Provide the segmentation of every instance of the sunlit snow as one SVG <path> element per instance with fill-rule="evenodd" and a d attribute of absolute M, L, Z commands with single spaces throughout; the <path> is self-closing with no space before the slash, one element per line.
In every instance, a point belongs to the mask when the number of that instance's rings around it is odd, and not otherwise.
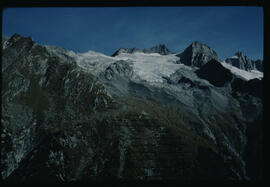
<path fill-rule="evenodd" d="M 151 84 L 162 83 L 164 80 L 163 76 L 168 77 L 180 68 L 190 70 L 194 70 L 194 68 L 183 64 L 177 64 L 177 61 L 179 61 L 179 57 L 176 56 L 176 54 L 162 55 L 155 53 L 150 53 L 136 52 L 131 54 L 129 53 L 122 53 L 114 57 L 108 56 L 102 53 L 97 52 L 93 51 L 88 51 L 84 53 L 78 53 L 71 51 L 67 50 L 63 53 L 67 53 L 67 55 L 74 58 L 78 65 L 87 71 L 97 75 L 105 70 L 110 64 L 115 62 L 119 60 L 124 60 L 130 63 L 133 67 L 135 73 L 139 78 L 148 82 Z M 263 77 L 263 73 L 255 70 L 249 72 L 238 68 L 231 65 L 224 61 L 220 63 L 234 74 L 246 80 L 257 78 L 261 79 Z M 50 48 L 50 50 L 58 50 L 60 49 Z M 237 58 L 234 56 L 230 58 Z"/>
<path fill-rule="evenodd" d="M 74 53 L 73 51 L 69 51 L 69 55 L 75 59 L 79 66 L 95 74 L 97 74 L 103 71 L 112 63 L 119 60 L 124 60 L 130 63 L 133 66 L 135 74 L 140 77 L 140 79 L 148 81 L 150 83 L 163 82 L 164 80 L 161 76 L 168 76 L 174 72 L 181 67 L 188 68 L 190 67 L 183 67 L 186 65 L 181 64 L 177 64 L 176 61 L 180 59 L 173 54 L 169 55 L 161 55 L 157 53 L 151 53 L 147 54 L 142 52 L 137 52 L 132 54 L 126 53 L 122 53 L 114 57 L 107 56 L 101 53 L 96 52 L 92 51 L 89 51 L 85 53 Z"/>
<path fill-rule="evenodd" d="M 240 57 L 236 56 L 233 56 L 229 58 L 233 59 L 238 59 Z"/>
<path fill-rule="evenodd" d="M 131 54 L 127 53 L 122 53 L 114 58 L 121 60 L 128 60 L 132 62 L 135 73 L 142 79 L 148 81 L 149 83 L 162 82 L 164 81 L 163 76 L 168 76 L 175 72 L 175 71 L 181 67 L 186 66 L 182 64 L 177 64 L 176 61 L 180 59 L 173 54 L 169 55 L 161 55 L 157 53 L 152 53 L 148 54 L 139 52 Z"/>
<path fill-rule="evenodd" d="M 243 70 L 233 66 L 223 61 L 223 62 L 220 63 L 224 66 L 224 67 L 228 69 L 234 74 L 241 77 L 242 78 L 246 80 L 248 80 L 252 79 L 257 78 L 261 79 L 263 77 L 263 73 L 259 71 L 255 70 L 249 71 L 251 72 Z"/>
<path fill-rule="evenodd" d="M 104 54 L 97 52 L 93 51 L 89 51 L 84 53 L 76 53 L 72 51 L 69 51 L 69 56 L 73 57 L 79 66 L 88 71 L 96 75 L 103 71 L 112 63 L 116 61 L 113 57 L 107 56 Z"/>

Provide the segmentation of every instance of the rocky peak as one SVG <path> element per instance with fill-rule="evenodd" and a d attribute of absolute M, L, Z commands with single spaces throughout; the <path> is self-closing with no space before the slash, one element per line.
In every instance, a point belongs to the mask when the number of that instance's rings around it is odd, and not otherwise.
<path fill-rule="evenodd" d="M 198 41 L 193 41 L 190 45 L 193 49 L 196 48 L 202 48 L 209 49 L 210 51 L 211 47 L 209 47 L 209 46 Z"/>
<path fill-rule="evenodd" d="M 32 37 L 23 37 L 16 33 L 15 34 L 6 41 L 5 41 L 3 45 L 3 49 L 5 49 L 9 46 L 14 46 L 12 45 L 20 46 L 22 46 L 18 48 L 20 48 L 22 47 L 22 48 L 26 47 L 30 45 L 31 47 L 34 43 L 32 39 L 30 38 Z"/>
<path fill-rule="evenodd" d="M 21 40 L 22 41 L 26 41 L 31 42 L 29 41 L 33 42 L 32 38 L 30 37 L 23 37 L 20 35 L 16 33 L 8 40 L 10 44 L 11 43 L 14 43 Z"/>
<path fill-rule="evenodd" d="M 260 71 L 262 71 L 262 68 L 260 64 L 259 63 L 257 64 L 258 61 L 254 61 L 250 59 L 245 55 L 242 52 L 238 51 L 237 51 L 234 56 L 226 59 L 225 62 L 240 69 L 242 69 L 248 71 L 254 70 L 256 69 Z"/>
<path fill-rule="evenodd" d="M 9 181 L 87 181 L 103 179 L 145 179 L 156 180 L 165 179 L 234 180 L 261 177 L 260 173 L 263 163 L 261 157 L 262 133 L 256 129 L 262 127 L 262 81 L 257 79 L 249 81 L 247 85 L 245 80 L 238 79 L 218 61 L 216 53 L 209 47 L 198 42 L 193 42 L 187 50 L 182 55 L 185 62 L 201 68 L 176 68 L 174 73 L 168 77 L 164 77 L 167 81 L 156 86 L 139 79 L 129 79 L 138 75 L 131 62 L 117 59 L 105 61 L 95 57 L 87 58 L 87 62 L 93 63 L 98 62 L 103 72 L 97 76 L 92 74 L 97 66 L 91 69 L 81 68 L 78 63 L 71 63 L 68 58 L 64 58 L 65 50 L 42 46 L 34 43 L 31 39 L 15 35 L 6 49 L 2 51 L 3 66 L 2 71 L 3 80 L 2 85 L 2 115 L 1 122 L 3 131 L 1 135 L 1 171 L 2 179 Z M 120 48 L 119 53 L 133 53 L 140 50 L 135 48 L 129 49 Z M 166 46 L 159 45 L 151 50 L 161 52 L 166 50 Z M 157 55 L 153 60 L 164 57 Z M 148 55 L 141 54 L 143 58 Z"/>
<path fill-rule="evenodd" d="M 143 52 L 148 53 L 158 53 L 162 55 L 167 55 L 172 53 L 166 46 L 165 44 L 158 44 L 158 45 L 151 47 L 153 48 L 148 49 L 144 49 Z"/>
<path fill-rule="evenodd" d="M 141 50 L 137 48 L 121 48 L 118 50 L 112 55 L 113 57 L 118 55 L 122 53 L 127 53 L 131 54 L 136 52 L 153 53 L 158 53 L 162 55 L 166 55 L 171 54 L 173 53 L 167 48 L 165 44 L 159 44 L 157 45 L 152 47 L 148 49 L 145 49 Z"/>
<path fill-rule="evenodd" d="M 194 51 L 210 51 L 215 54 L 216 54 L 215 50 L 214 52 L 212 48 L 207 45 L 202 43 L 198 41 L 194 41 L 194 43 L 193 41 L 189 47 Z"/>
<path fill-rule="evenodd" d="M 22 38 L 19 34 L 15 33 L 10 39 L 12 39 L 10 40 L 15 42 Z"/>
<path fill-rule="evenodd" d="M 242 52 L 240 51 L 238 51 L 234 54 L 238 57 L 240 57 L 244 58 L 244 56 Z"/>
<path fill-rule="evenodd" d="M 200 67 L 207 63 L 208 61 L 213 59 L 218 60 L 219 60 L 219 58 L 216 52 L 210 47 L 204 44 L 197 41 L 195 41 L 184 50 L 184 52 L 178 55 L 180 58 L 180 62 L 185 64 L 187 65 Z"/>
<path fill-rule="evenodd" d="M 137 52 L 142 52 L 142 50 L 135 48 L 121 48 L 115 52 L 112 56 L 114 57 L 122 53 L 127 53 L 131 54 Z"/>

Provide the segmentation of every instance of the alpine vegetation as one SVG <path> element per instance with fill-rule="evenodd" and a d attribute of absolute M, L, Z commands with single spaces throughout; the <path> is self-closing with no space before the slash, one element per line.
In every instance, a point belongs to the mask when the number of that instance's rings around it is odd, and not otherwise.
<path fill-rule="evenodd" d="M 54 181 L 86 181 L 111 179 L 120 180 L 161 180 L 165 179 L 190 180 L 204 179 L 243 180 L 261 179 L 263 162 L 262 156 L 263 94 L 263 60 L 254 61 L 239 52 L 223 61 L 213 49 L 205 44 L 195 41 L 182 52 L 173 53 L 163 43 L 147 49 L 121 48 L 110 56 L 94 51 L 79 53 L 54 46 L 39 45 L 30 38 L 15 34 L 2 40 L 2 87 L 1 176 L 4 181 L 29 181 L 33 180 Z"/>

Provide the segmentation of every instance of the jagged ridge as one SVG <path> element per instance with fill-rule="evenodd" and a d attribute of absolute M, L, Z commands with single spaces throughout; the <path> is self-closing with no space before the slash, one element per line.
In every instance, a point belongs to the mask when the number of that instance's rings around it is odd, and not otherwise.
<path fill-rule="evenodd" d="M 235 56 L 226 59 L 225 62 L 240 69 L 247 70 L 245 71 L 257 70 L 262 72 L 263 70 L 262 63 L 263 62 L 259 60 L 255 61 L 254 61 L 250 59 L 241 52 L 239 51 L 235 53 Z"/>
<path fill-rule="evenodd" d="M 250 177 L 261 177 L 250 172 L 250 166 L 254 165 L 254 159 L 261 150 L 253 146 L 260 139 L 246 133 L 251 128 L 262 125 L 262 101 L 260 95 L 250 90 L 250 86 L 245 84 L 241 89 L 235 89 L 238 83 L 235 77 L 231 78 L 228 70 L 222 67 L 218 61 L 210 62 L 200 65 L 200 69 L 177 64 L 175 72 L 166 77 L 166 81 L 156 85 L 151 85 L 146 81 L 138 79 L 133 79 L 134 69 L 131 62 L 127 60 L 110 62 L 103 67 L 100 74 L 91 74 L 92 69 L 88 70 L 79 66 L 75 58 L 65 58 L 65 55 L 55 55 L 42 46 L 36 44 L 29 38 L 25 38 L 17 35 L 10 38 L 8 46 L 3 49 L 3 80 L 2 103 L 3 117 L 2 152 L 1 159 L 2 177 L 9 180 L 17 180 L 22 181 L 34 179 L 64 181 L 102 179 L 246 179 Z M 226 75 L 221 85 L 214 81 L 216 71 Z M 115 95 L 107 93 L 116 85 L 121 88 L 122 93 L 115 91 Z M 250 81 L 251 84 L 261 85 L 261 80 Z M 261 160 L 256 169 L 259 173 L 262 164 Z M 256 137 L 260 137 L 262 132 L 256 131 Z M 87 54 L 91 63 L 91 55 Z M 202 71 L 203 77 L 198 76 Z M 163 57 L 159 55 L 153 58 Z"/>
<path fill-rule="evenodd" d="M 151 53 L 158 53 L 162 55 L 166 55 L 171 54 L 173 53 L 163 44 L 159 44 L 159 45 L 154 46 L 148 49 L 144 49 L 142 50 L 135 48 L 121 48 L 115 52 L 112 56 L 114 57 L 122 53 L 129 53 L 131 54 L 136 52 Z"/>

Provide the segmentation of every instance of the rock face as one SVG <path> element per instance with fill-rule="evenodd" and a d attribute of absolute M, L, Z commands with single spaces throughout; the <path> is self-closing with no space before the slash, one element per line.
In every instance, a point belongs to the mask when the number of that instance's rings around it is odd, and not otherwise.
<path fill-rule="evenodd" d="M 238 52 L 235 53 L 235 56 L 226 59 L 225 62 L 240 69 L 246 70 L 247 71 L 256 70 L 263 71 L 262 64 L 262 62 L 260 60 L 254 61 L 248 58 L 247 56 L 243 55 L 243 53 L 238 51 Z"/>
<path fill-rule="evenodd" d="M 209 62 L 204 65 L 198 70 L 197 69 L 196 73 L 200 78 L 208 80 L 209 82 L 215 86 L 220 87 L 224 86 L 226 82 L 227 83 L 230 82 L 233 78 L 233 74 L 227 69 L 221 65 L 218 61 L 214 60 L 210 60 Z"/>
<path fill-rule="evenodd" d="M 257 61 L 256 59 L 255 63 L 254 61 L 256 69 L 259 71 L 263 72 L 263 61 L 258 59 Z"/>
<path fill-rule="evenodd" d="M 197 179 L 215 179 L 238 180 L 258 179 L 262 178 L 262 169 L 263 164 L 262 155 L 262 99 L 261 94 L 262 80 L 256 80 L 244 81 L 236 78 L 218 62 L 213 60 L 203 65 L 200 69 L 183 66 L 165 78 L 163 83 L 153 84 L 133 77 L 140 76 L 129 61 L 116 59 L 105 66 L 94 66 L 103 68 L 94 75 L 88 70 L 79 66 L 75 58 L 69 56 L 69 52 L 56 47 L 54 53 L 43 46 L 37 44 L 31 39 L 15 34 L 5 42 L 6 46 L 2 50 L 2 97 L 1 168 L 2 179 L 9 181 L 81 181 L 115 179 L 129 180 L 170 179 L 190 180 Z M 91 64 L 91 57 L 87 58 Z M 109 60 L 115 59 L 110 56 Z"/>
<path fill-rule="evenodd" d="M 130 53 L 131 54 L 137 52 L 142 52 L 142 50 L 135 48 L 129 48 L 131 49 L 127 48 L 121 48 L 118 50 L 112 55 L 113 57 L 118 55 L 122 53 Z"/>
<path fill-rule="evenodd" d="M 166 55 L 171 54 L 173 53 L 163 44 L 158 44 L 160 45 L 153 46 L 152 48 L 148 49 L 144 49 L 143 52 L 146 53 L 158 53 L 162 55 Z"/>
<path fill-rule="evenodd" d="M 212 59 L 219 60 L 217 53 L 212 49 L 208 46 L 197 41 L 194 41 L 190 46 L 185 49 L 183 53 L 179 54 L 181 64 L 182 63 L 191 66 L 195 66 L 200 67 L 207 63 L 208 61 Z"/>
<path fill-rule="evenodd" d="M 258 97 L 262 99 L 263 97 L 263 80 L 255 79 L 254 79 L 247 81 L 243 81 L 242 79 L 236 78 L 232 83 L 232 90 L 236 92 L 238 92 L 244 94 L 249 94 L 253 96 Z"/>
<path fill-rule="evenodd" d="M 63 60 L 57 57 L 53 57 L 49 55 L 45 48 L 36 44 L 29 38 L 24 38 L 18 35 L 14 35 L 9 41 L 9 45 L 3 52 L 3 63 L 2 74 L 3 78 L 2 95 L 2 121 L 3 129 L 1 142 L 2 146 L 1 158 L 2 178 L 6 178 L 21 165 L 18 165 L 34 150 L 52 133 L 56 133 L 65 129 L 74 128 L 83 128 L 83 124 L 87 122 L 89 125 L 89 116 L 95 111 L 108 106 L 111 100 L 103 86 L 90 74 L 84 72 L 81 68 L 77 67 L 71 62 Z M 76 134 L 73 134 L 74 138 L 69 141 L 76 141 Z M 79 133 L 76 129 L 74 132 Z"/>
<path fill-rule="evenodd" d="M 112 64 L 105 70 L 104 75 L 107 80 L 111 80 L 112 78 L 116 78 L 116 76 L 123 76 L 129 78 L 131 78 L 132 77 L 134 73 L 132 68 L 129 63 L 126 62 L 122 60 L 118 61 L 117 61 Z"/>
<path fill-rule="evenodd" d="M 136 52 L 151 53 L 158 53 L 162 55 L 166 55 L 171 54 L 173 53 L 163 44 L 158 44 L 160 45 L 153 46 L 152 48 L 146 49 L 141 50 L 136 48 L 121 48 L 115 52 L 112 56 L 114 57 L 122 53 L 129 53 L 131 54 Z"/>

